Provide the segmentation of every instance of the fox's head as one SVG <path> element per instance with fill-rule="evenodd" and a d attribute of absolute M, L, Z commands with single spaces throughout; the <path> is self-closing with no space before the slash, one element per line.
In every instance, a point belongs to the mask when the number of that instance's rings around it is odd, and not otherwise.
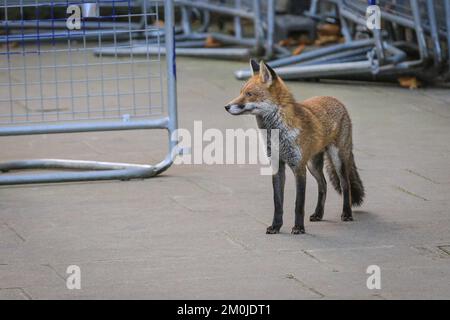
<path fill-rule="evenodd" d="M 279 106 L 284 95 L 290 96 L 290 94 L 283 82 L 277 75 L 273 69 L 264 62 L 262 60 L 259 64 L 251 58 L 250 65 L 253 75 L 243 86 L 238 97 L 234 99 L 225 106 L 226 111 L 233 115 L 251 114 L 256 115 L 263 115 L 266 113 L 275 111 Z"/>

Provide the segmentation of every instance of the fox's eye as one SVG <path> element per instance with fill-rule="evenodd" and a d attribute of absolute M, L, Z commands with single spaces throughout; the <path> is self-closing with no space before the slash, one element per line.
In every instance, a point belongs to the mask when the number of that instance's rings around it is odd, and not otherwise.
<path fill-rule="evenodd" d="M 250 92 L 246 92 L 246 96 L 248 97 L 252 97 L 250 96 L 254 95 Z"/>

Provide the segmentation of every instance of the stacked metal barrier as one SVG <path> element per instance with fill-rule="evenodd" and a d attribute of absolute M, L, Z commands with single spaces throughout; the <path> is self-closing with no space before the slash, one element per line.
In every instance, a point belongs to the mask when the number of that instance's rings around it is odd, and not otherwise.
<path fill-rule="evenodd" d="M 444 79 L 450 76 L 450 56 L 449 52 L 450 42 L 450 0 L 381 0 L 377 3 L 381 10 L 382 30 L 368 30 L 366 26 L 366 10 L 369 2 L 365 0 L 326 0 L 336 6 L 336 16 L 340 21 L 342 34 L 345 39 L 345 43 L 308 51 L 299 55 L 271 61 L 270 65 L 276 69 L 281 76 L 287 79 L 326 78 L 394 78 L 404 74 L 418 76 L 429 80 Z M 250 76 L 250 70 L 238 70 L 235 75 L 239 80 Z M 360 29 L 367 35 L 365 39 L 357 38 L 361 35 Z M 409 50 L 417 52 L 418 57 L 409 54 Z"/>
<path fill-rule="evenodd" d="M 109 16 L 86 19 L 86 15 L 81 16 L 79 29 L 64 28 L 47 30 L 49 24 L 66 22 L 55 18 L 53 14 L 59 8 L 65 10 L 70 6 L 77 6 L 81 9 L 88 1 L 78 0 L 65 1 L 47 0 L 43 1 L 3 0 L 0 4 L 2 43 L 0 47 L 0 136 L 5 140 L 9 136 L 39 134 L 145 129 L 166 129 L 169 134 L 169 151 L 165 159 L 155 165 L 138 165 L 123 163 L 50 159 L 18 161 L 0 164 L 0 172 L 6 172 L 19 169 L 77 169 L 82 171 L 30 174 L 0 174 L 0 185 L 12 184 L 117 179 L 144 178 L 153 176 L 167 169 L 171 164 L 176 151 L 176 141 L 170 138 L 177 127 L 177 111 L 174 36 L 172 27 L 175 22 L 173 0 L 164 0 L 165 32 L 165 43 L 160 42 L 160 36 L 151 36 L 150 32 L 158 33 L 159 7 L 161 3 L 157 1 L 145 1 L 143 9 L 136 13 L 131 2 L 124 0 L 96 0 L 95 5 L 122 6 L 120 11 L 112 11 Z M 93 49 L 112 46 L 118 49 L 129 44 L 137 36 L 165 51 L 168 56 L 164 64 L 160 53 L 136 56 L 131 53 L 126 57 L 121 58 L 92 55 Z M 96 31 L 110 28 L 112 20 L 113 37 L 97 31 L 94 38 L 88 31 L 93 23 L 98 24 Z M 119 42 L 119 34 L 127 38 L 128 42 Z M 45 11 L 50 13 L 50 17 L 43 17 L 38 14 Z M 27 29 L 25 25 L 35 24 L 35 28 Z M 155 26 L 147 24 L 152 20 L 156 22 Z M 102 22 L 108 23 L 103 29 Z"/>
<path fill-rule="evenodd" d="M 271 57 L 277 54 L 288 54 L 289 52 L 273 43 L 274 23 L 275 10 L 274 5 L 274 0 L 174 0 L 181 13 L 181 20 L 178 26 L 176 38 L 177 55 L 232 59 L 244 59 L 254 55 Z M 153 46 L 135 40 L 129 49 L 103 48 L 95 52 L 105 55 L 117 54 L 122 55 L 127 55 L 131 52 L 137 55 L 144 55 L 148 53 L 155 53 L 158 49 Z M 211 15 L 227 17 L 233 21 L 233 34 L 218 30 L 212 30 Z M 205 47 L 207 38 L 222 43 L 223 46 L 215 48 Z M 250 35 L 243 25 L 244 21 L 251 22 Z M 201 21 L 199 26 L 194 25 L 194 17 Z"/>
<path fill-rule="evenodd" d="M 268 38 L 265 35 L 265 31 L 273 35 L 273 21 L 268 24 L 268 3 L 270 3 L 273 13 L 273 1 L 245 0 L 202 0 L 198 1 L 192 0 L 178 0 L 175 2 L 181 6 L 182 12 L 183 37 L 187 39 L 204 39 L 210 37 L 225 44 L 236 45 L 243 47 L 253 48 L 257 52 L 261 53 Z M 213 13 L 234 18 L 234 34 L 227 34 L 215 32 L 209 32 L 210 26 L 206 24 L 200 32 L 193 31 L 189 14 L 192 9 L 203 10 L 208 15 Z M 251 36 L 245 35 L 242 24 L 243 18 L 253 22 L 253 31 Z M 222 52 L 221 47 L 213 51 Z M 248 56 L 250 52 L 247 49 L 245 55 Z"/>

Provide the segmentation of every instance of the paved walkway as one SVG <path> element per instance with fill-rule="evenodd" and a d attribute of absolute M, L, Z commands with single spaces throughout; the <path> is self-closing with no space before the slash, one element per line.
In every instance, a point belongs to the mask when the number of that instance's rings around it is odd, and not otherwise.
<path fill-rule="evenodd" d="M 285 224 L 280 235 L 266 235 L 265 230 L 272 217 L 272 199 L 271 178 L 259 175 L 259 166 L 174 166 L 161 176 L 150 180 L 125 182 L 101 182 L 5 187 L 0 187 L 0 299 L 99 298 L 219 298 L 304 299 L 365 298 L 382 299 L 405 298 L 450 298 L 450 169 L 450 94 L 445 89 L 427 89 L 411 91 L 394 86 L 380 85 L 291 82 L 290 86 L 299 99 L 317 95 L 334 95 L 347 105 L 354 123 L 355 156 L 367 193 L 367 201 L 355 214 L 355 222 L 343 224 L 340 220 L 341 201 L 330 186 L 324 222 L 306 224 L 307 234 L 294 236 L 289 233 L 293 223 L 294 183 L 289 172 L 286 189 Z M 34 157 L 50 157 L 155 163 L 164 156 L 166 144 L 165 132 L 140 131 L 4 138 L 0 139 L 0 161 Z M 203 120 L 203 128 L 255 128 L 255 121 L 250 117 L 232 117 L 224 112 L 223 105 L 237 94 L 241 83 L 233 79 L 232 73 L 242 63 L 187 59 L 179 59 L 179 110 L 181 127 L 192 129 L 194 120 Z M 67 290 L 65 280 L 68 265 L 78 265 L 81 269 L 81 290 Z M 366 269 L 370 264 L 381 267 L 382 290 L 368 290 Z M 316 200 L 316 181 L 308 177 L 306 212 L 312 213 Z"/>

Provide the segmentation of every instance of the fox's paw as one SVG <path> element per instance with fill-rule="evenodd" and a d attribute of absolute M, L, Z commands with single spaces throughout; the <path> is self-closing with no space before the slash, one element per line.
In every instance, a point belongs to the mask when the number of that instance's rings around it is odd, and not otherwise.
<path fill-rule="evenodd" d="M 315 222 L 322 221 L 323 217 L 323 214 L 319 214 L 315 213 L 310 216 L 310 220 L 311 222 Z"/>
<path fill-rule="evenodd" d="M 304 234 L 305 232 L 305 228 L 302 226 L 294 226 L 292 229 L 291 233 L 294 234 Z"/>
<path fill-rule="evenodd" d="M 342 214 L 341 216 L 341 220 L 345 222 L 348 222 L 353 221 L 353 218 L 351 214 L 350 215 L 348 214 Z"/>
<path fill-rule="evenodd" d="M 266 230 L 266 234 L 278 234 L 280 230 L 280 227 L 269 226 Z"/>

